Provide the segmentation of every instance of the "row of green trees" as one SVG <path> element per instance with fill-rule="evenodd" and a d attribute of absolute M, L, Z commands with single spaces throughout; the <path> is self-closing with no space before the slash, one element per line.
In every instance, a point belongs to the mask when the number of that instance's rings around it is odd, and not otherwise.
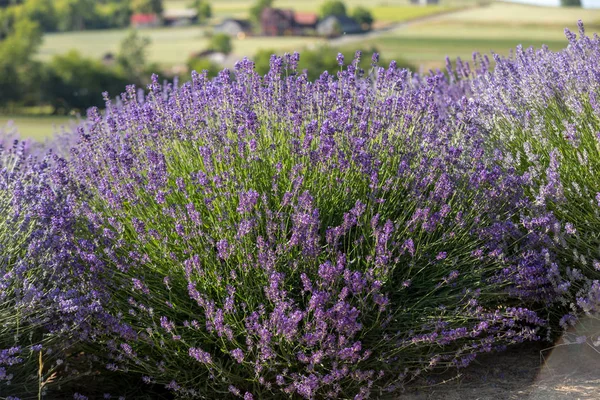
<path fill-rule="evenodd" d="M 137 13 L 162 15 L 163 9 L 163 0 L 0 0 L 0 39 L 2 39 L 2 31 L 15 20 L 21 18 L 27 18 L 38 23 L 43 32 L 83 30 L 88 29 L 97 29 L 120 28 L 129 26 L 131 14 Z M 201 23 L 212 16 L 211 4 L 206 0 L 191 0 L 189 6 L 198 11 L 198 18 Z"/>
<path fill-rule="evenodd" d="M 98 29 L 122 27 L 128 26 L 130 17 L 134 10 L 135 0 L 107 0 L 22 0 L 0 8 L 0 25 L 5 28 L 17 19 L 26 18 L 38 23 L 41 29 L 45 32 L 81 30 L 86 29 Z"/>
<path fill-rule="evenodd" d="M 149 41 L 133 31 L 124 39 L 114 61 L 109 65 L 99 60 L 84 57 L 75 51 L 55 56 L 49 63 L 41 63 L 34 58 L 42 41 L 42 29 L 39 23 L 20 14 L 15 19 L 6 21 L 2 28 L 2 38 L 0 42 L 0 109 L 14 111 L 23 107 L 45 105 L 51 105 L 55 113 L 66 113 L 74 109 L 82 111 L 91 106 L 101 106 L 103 102 L 101 92 L 107 91 L 113 94 L 122 92 L 125 86 L 130 83 L 143 84 L 145 79 L 154 67 L 147 64 L 145 54 Z"/>
<path fill-rule="evenodd" d="M 130 16 L 135 12 L 160 14 L 163 9 L 162 0 L 0 0 L 0 112 L 20 112 L 26 107 L 51 106 L 54 113 L 61 114 L 75 110 L 81 112 L 90 107 L 103 105 L 102 92 L 107 91 L 112 95 L 122 92 L 127 84 L 144 85 L 152 73 L 159 70 L 157 66 L 148 64 L 145 53 L 151 41 L 132 31 L 122 42 L 120 48 L 114 59 L 101 60 L 85 57 L 75 51 L 56 56 L 47 63 L 38 62 L 35 57 L 42 42 L 44 32 L 123 27 L 128 26 Z M 197 9 L 201 23 L 212 16 L 212 11 L 207 0 L 191 0 L 189 6 Z M 220 67 L 204 63 L 213 72 Z"/>
<path fill-rule="evenodd" d="M 100 29 L 124 27 L 129 25 L 130 16 L 135 12 L 155 12 L 160 13 L 162 9 L 162 0 L 21 0 L 9 3 L 0 8 L 0 26 L 7 27 L 14 19 L 27 18 L 38 23 L 44 32 L 67 31 L 90 29 Z"/>

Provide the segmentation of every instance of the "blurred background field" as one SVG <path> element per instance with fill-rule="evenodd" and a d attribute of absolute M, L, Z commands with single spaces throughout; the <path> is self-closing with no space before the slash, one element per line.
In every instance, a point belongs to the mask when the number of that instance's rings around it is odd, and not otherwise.
<path fill-rule="evenodd" d="M 596 28 L 600 23 L 600 10 L 567 9 L 500 3 L 464 8 L 450 1 L 451 5 L 429 6 L 410 6 L 398 1 L 399 5 L 391 5 L 389 1 L 372 7 L 373 15 L 376 21 L 390 23 L 417 21 L 385 33 L 380 37 L 361 42 L 381 46 L 382 53 L 388 58 L 402 58 L 418 66 L 422 64 L 431 67 L 444 65 L 444 56 L 470 58 L 472 51 L 507 53 L 518 44 L 537 47 L 544 44 L 557 49 L 565 46 L 564 27 L 575 29 L 577 19 L 585 19 L 588 28 Z M 184 63 L 190 54 L 209 45 L 208 31 L 210 27 L 195 27 L 157 28 L 144 30 L 143 34 L 152 40 L 147 53 L 149 60 L 168 66 Z M 57 33 L 46 34 L 38 56 L 42 60 L 48 60 L 53 56 L 75 48 L 85 56 L 101 58 L 106 52 L 117 52 L 120 41 L 127 35 L 127 29 Z M 311 45 L 327 43 L 325 39 L 308 37 L 249 37 L 243 40 L 233 40 L 233 53 L 240 58 L 246 56 L 251 57 L 259 50 L 265 48 L 285 51 L 300 50 Z M 251 1 L 233 1 L 226 4 L 215 2 L 215 8 L 224 16 L 236 16 L 236 12 L 247 12 Z M 277 7 L 317 11 L 319 1 L 298 2 L 277 1 Z M 185 5 L 184 1 L 174 0 L 165 4 L 178 6 Z M 432 19 L 420 20 L 437 14 L 442 14 Z"/>
<path fill-rule="evenodd" d="M 403 22 L 443 13 L 433 19 L 417 21 L 385 33 L 380 37 L 361 42 L 381 46 L 382 54 L 389 58 L 402 58 L 418 66 L 422 64 L 430 67 L 443 66 L 445 56 L 470 58 L 472 51 L 507 53 L 518 44 L 537 47 L 545 43 L 551 48 L 559 49 L 566 44 L 563 29 L 567 26 L 575 30 L 577 19 L 585 19 L 588 28 L 596 28 L 600 22 L 600 10 L 566 9 L 503 3 L 466 9 L 445 5 L 437 6 L 379 5 L 372 8 L 376 21 L 391 23 Z M 209 27 L 195 27 L 145 29 L 143 34 L 152 40 L 147 53 L 149 60 L 168 66 L 184 63 L 190 53 L 206 47 L 210 41 L 207 35 Z M 48 60 L 53 56 L 74 49 L 89 57 L 99 57 L 108 52 L 116 52 L 120 41 L 128 34 L 126 29 L 46 34 L 38 56 L 42 60 Z M 328 42 L 320 38 L 294 37 L 250 37 L 243 40 L 233 40 L 233 53 L 239 57 L 251 57 L 262 48 L 286 51 L 299 50 L 308 46 Z M 236 1 L 223 5 L 222 11 L 225 16 L 229 9 L 247 11 L 250 1 Z M 318 10 L 318 1 L 299 2 L 299 9 Z M 278 7 L 293 7 L 295 2 L 277 1 Z M 181 5 L 186 3 L 176 0 L 165 4 Z"/>
<path fill-rule="evenodd" d="M 28 115 L 18 114 L 16 115 L 0 115 L 0 125 L 6 132 L 10 132 L 13 128 L 17 128 L 21 135 L 33 139 L 41 141 L 53 134 L 61 131 L 61 128 L 69 128 L 71 123 L 77 121 L 76 117 L 48 115 Z"/>
<path fill-rule="evenodd" d="M 143 34 L 151 40 L 151 44 L 148 48 L 148 60 L 166 66 L 171 66 L 185 63 L 191 53 L 206 48 L 211 40 L 206 35 L 208 27 L 176 27 L 171 29 L 155 28 L 144 30 Z M 74 32 L 47 34 L 38 56 L 40 60 L 50 60 L 55 54 L 62 54 L 71 49 L 76 49 L 84 56 L 99 58 L 109 52 L 117 52 L 119 44 L 128 34 L 128 30 L 124 30 Z M 305 47 L 313 43 L 326 42 L 318 38 L 294 37 L 249 37 L 242 41 L 233 41 L 233 52 L 241 57 L 246 56 L 250 57 L 262 48 L 270 48 L 288 51 Z"/>
<path fill-rule="evenodd" d="M 114 97 L 129 83 L 144 86 L 151 72 L 158 72 L 165 80 L 177 76 L 187 80 L 191 69 L 208 69 L 212 75 L 224 67 L 231 68 L 237 59 L 263 57 L 266 51 L 282 53 L 327 48 L 330 55 L 340 51 L 350 55 L 357 49 L 379 52 L 386 63 L 395 58 L 402 65 L 420 71 L 444 67 L 446 57 L 470 60 L 474 51 L 488 54 L 494 52 L 506 55 L 517 45 L 540 47 L 544 44 L 555 50 L 565 47 L 564 27 L 575 30 L 577 19 L 583 19 L 589 32 L 597 31 L 600 24 L 600 9 L 540 6 L 497 1 L 471 0 L 441 0 L 435 4 L 422 6 L 407 0 L 383 0 L 368 2 L 357 0 L 343 1 L 350 16 L 357 7 L 365 7 L 374 20 L 368 31 L 355 34 L 341 33 L 340 37 L 325 37 L 313 34 L 307 35 L 264 36 L 260 32 L 260 23 L 255 23 L 253 33 L 230 38 L 229 51 L 222 55 L 214 49 L 213 38 L 220 24 L 233 19 L 251 20 L 252 7 L 259 0 L 202 0 L 211 5 L 211 18 L 185 26 L 157 26 L 139 27 L 133 40 L 131 26 L 114 27 L 107 29 L 59 29 L 43 32 L 24 63 L 32 67 L 17 66 L 15 75 L 22 76 L 48 67 L 50 71 L 40 73 L 45 83 L 39 85 L 44 93 L 36 96 L 7 96 L 9 101 L 3 101 L 1 92 L 10 93 L 15 90 L 32 91 L 28 85 L 13 86 L 0 84 L 0 126 L 13 119 L 24 136 L 39 137 L 53 133 L 51 123 L 61 123 L 70 118 L 66 115 L 85 114 L 86 106 L 103 104 L 101 93 L 105 89 Z M 321 14 L 324 0 L 274 0 L 271 7 L 307 14 Z M 189 10 L 193 0 L 164 0 L 162 4 L 165 15 Z M 127 45 L 137 47 L 140 60 L 119 58 Z M 42 106 L 52 110 L 49 116 L 28 116 L 27 108 Z M 83 69 L 111 75 L 100 78 L 82 74 Z M 25 4 L 37 2 L 41 4 L 45 0 L 24 0 Z M 82 92 L 77 86 L 91 81 Z M 314 68 L 325 68 L 319 62 Z"/>
<path fill-rule="evenodd" d="M 350 0 L 345 2 L 350 8 L 358 6 L 366 6 L 373 9 L 376 14 L 378 8 L 388 9 L 392 9 L 392 14 L 387 16 L 387 18 L 397 18 L 404 19 L 408 16 L 414 15 L 419 16 L 435 10 L 460 6 L 467 6 L 477 4 L 477 0 L 450 0 L 442 1 L 440 5 L 430 6 L 423 10 L 423 7 L 411 4 L 409 0 L 386 0 L 367 2 L 360 0 Z M 216 0 L 212 2 L 215 17 L 227 17 L 234 15 L 241 17 L 246 15 L 252 6 L 253 0 Z M 305 11 L 318 11 L 324 0 L 304 0 L 300 1 L 288 0 L 278 0 L 275 5 L 281 8 L 288 8 Z M 165 8 L 178 9 L 185 8 L 189 1 L 183 0 L 165 0 Z"/>

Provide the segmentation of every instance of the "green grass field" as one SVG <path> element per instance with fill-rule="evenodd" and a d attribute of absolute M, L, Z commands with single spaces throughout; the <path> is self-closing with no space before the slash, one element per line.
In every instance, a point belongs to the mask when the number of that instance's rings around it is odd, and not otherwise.
<path fill-rule="evenodd" d="M 205 34 L 207 28 L 191 26 L 192 27 L 167 28 L 147 29 L 140 32 L 151 39 L 148 55 L 148 60 L 166 66 L 175 65 L 185 63 L 191 54 L 204 50 L 209 46 L 209 40 Z M 72 49 L 76 49 L 85 56 L 99 58 L 108 52 L 117 53 L 120 41 L 127 35 L 127 30 L 100 30 L 96 31 L 73 32 L 50 34 L 44 35 L 44 42 L 37 57 L 44 61 L 48 61 L 54 55 L 64 53 Z M 250 37 L 243 40 L 233 39 L 233 53 L 241 57 L 254 55 L 259 49 L 266 48 L 280 50 L 293 50 L 324 41 L 323 39 L 306 37 Z"/>
<path fill-rule="evenodd" d="M 384 37 L 361 42 L 381 48 L 387 58 L 401 57 L 418 65 L 432 66 L 437 64 L 441 65 L 445 56 L 469 57 L 474 50 L 485 52 L 493 51 L 504 53 L 518 44 L 539 46 L 544 43 L 553 48 L 561 48 L 564 44 L 563 27 L 568 26 L 574 29 L 578 19 L 583 18 L 590 30 L 600 26 L 600 10 L 564 9 L 498 3 L 483 7 L 469 8 L 447 13 L 454 8 L 475 3 L 456 0 L 442 2 L 440 6 L 423 7 L 407 5 L 407 0 L 387 0 L 369 3 L 377 21 L 384 22 L 408 21 L 437 13 L 444 13 L 432 20 L 419 22 L 388 33 Z M 149 61 L 169 66 L 185 63 L 191 54 L 206 49 L 208 45 L 207 31 L 211 28 L 195 27 L 144 29 L 141 33 L 152 40 L 148 55 Z M 46 34 L 38 58 L 47 62 L 54 54 L 60 54 L 74 48 L 86 56 L 99 58 L 108 52 L 117 52 L 120 41 L 127 35 L 127 30 L 92 31 Z M 300 50 L 305 47 L 325 42 L 318 38 L 295 37 L 275 38 L 251 37 L 244 40 L 234 40 L 234 54 L 239 57 L 254 55 L 260 49 L 268 48 L 283 51 Z M 248 0 L 213 1 L 215 13 L 222 16 L 240 14 L 246 15 L 252 1 Z M 316 11 L 323 1 L 313 0 L 299 1 L 279 0 L 275 3 L 279 7 Z M 187 0 L 173 0 L 166 3 L 167 7 L 187 7 Z M 349 8 L 365 2 L 357 0 L 347 0 Z"/>
<path fill-rule="evenodd" d="M 207 35 L 210 28 L 193 26 L 191 27 L 147 29 L 141 32 L 152 40 L 148 55 L 149 61 L 158 63 L 164 66 L 170 66 L 185 63 L 191 54 L 206 49 L 209 43 Z M 43 61 L 47 61 L 57 54 L 62 54 L 74 48 L 87 57 L 100 58 L 109 52 L 117 53 L 120 41 L 127 35 L 127 30 L 109 30 L 57 33 L 46 34 L 37 58 Z M 408 5 L 406 0 L 392 0 L 383 2 L 373 3 L 372 9 L 376 22 L 385 23 L 406 21 L 448 11 L 456 7 L 449 5 L 421 7 Z M 234 40 L 234 54 L 240 57 L 254 55 L 258 50 L 266 48 L 282 51 L 295 50 L 323 42 L 320 38 L 274 38 L 250 37 L 243 40 Z M 213 2 L 216 20 L 227 16 L 246 17 L 252 2 L 248 0 L 235 0 L 226 2 L 218 1 Z M 317 11 L 323 2 L 318 0 L 295 1 L 291 0 L 278 0 L 276 6 L 284 8 L 291 8 L 304 11 Z M 182 0 L 176 0 L 165 3 L 168 8 L 185 8 L 189 2 Z M 350 9 L 363 2 L 356 0 L 348 0 L 347 4 Z"/>
<path fill-rule="evenodd" d="M 588 33 L 599 31 L 600 10 L 564 9 L 529 6 L 502 3 L 498 3 L 486 7 L 467 9 L 442 15 L 432 20 L 417 23 L 390 32 L 378 38 L 364 41 L 365 47 L 376 46 L 387 59 L 401 58 L 425 69 L 443 67 L 446 55 L 453 59 L 460 56 L 463 60 L 470 60 L 474 51 L 485 53 L 495 52 L 505 56 L 518 45 L 539 47 L 545 44 L 555 51 L 565 47 L 567 43 L 563 30 L 566 26 L 576 31 L 578 18 L 587 21 Z"/>
<path fill-rule="evenodd" d="M 381 22 L 402 22 L 416 19 L 432 15 L 443 13 L 457 9 L 457 7 L 449 6 L 428 6 L 424 7 L 418 6 L 405 6 L 379 5 L 371 8 L 371 11 L 375 20 Z"/>
<path fill-rule="evenodd" d="M 11 132 L 15 129 L 20 133 L 21 137 L 42 140 L 56 132 L 60 132 L 61 127 L 67 127 L 72 123 L 78 120 L 72 117 L 56 116 L 6 115 L 0 115 L 0 135 L 6 132 Z"/>
<path fill-rule="evenodd" d="M 149 37 L 152 42 L 148 54 L 149 61 L 158 63 L 165 67 L 185 63 L 190 55 L 208 48 L 207 34 L 210 28 L 193 26 L 192 27 L 147 29 L 142 31 L 143 35 Z M 102 30 L 93 31 L 58 33 L 46 34 L 38 56 L 40 60 L 47 61 L 57 54 L 62 54 L 72 49 L 76 49 L 84 56 L 100 58 L 109 52 L 117 53 L 120 41 L 127 35 L 127 30 Z M 442 5 L 425 7 L 410 5 L 409 0 L 384 0 L 366 4 L 361 0 L 347 0 L 346 4 L 350 10 L 358 5 L 370 7 L 378 23 L 402 22 L 448 11 L 464 5 L 473 5 L 475 0 L 450 0 L 442 1 Z M 317 38 L 271 38 L 252 37 L 242 40 L 234 40 L 234 54 L 240 57 L 251 56 L 261 49 L 268 48 L 280 51 L 295 50 L 323 42 Z M 214 0 L 212 4 L 216 21 L 226 17 L 247 17 L 248 11 L 252 4 L 253 0 L 234 0 L 220 1 Z M 290 8 L 302 11 L 318 11 L 323 2 L 322 0 L 277 0 L 276 7 Z M 186 8 L 189 4 L 189 0 L 166 0 L 165 8 Z"/>
<path fill-rule="evenodd" d="M 485 7 L 474 8 L 447 17 L 447 21 L 463 24 L 485 25 L 526 26 L 541 26 L 556 27 L 575 26 L 578 19 L 581 19 L 588 24 L 597 24 L 600 20 L 600 9 L 586 9 L 570 7 L 566 8 L 530 6 L 517 4 L 501 3 L 495 3 Z"/>
<path fill-rule="evenodd" d="M 518 44 L 522 44 L 526 47 L 532 46 L 539 47 L 544 44 L 548 45 L 552 50 L 559 50 L 565 47 L 567 42 L 558 40 L 530 40 L 526 38 L 519 40 L 501 38 L 497 39 L 462 38 L 462 39 L 438 37 L 423 38 L 406 36 L 391 36 L 371 41 L 364 44 L 377 46 L 381 53 L 387 59 L 403 59 L 414 65 L 424 69 L 444 67 L 446 55 L 452 59 L 459 57 L 463 60 L 470 61 L 473 53 L 478 52 L 484 54 L 489 54 L 493 52 L 505 55 Z"/>

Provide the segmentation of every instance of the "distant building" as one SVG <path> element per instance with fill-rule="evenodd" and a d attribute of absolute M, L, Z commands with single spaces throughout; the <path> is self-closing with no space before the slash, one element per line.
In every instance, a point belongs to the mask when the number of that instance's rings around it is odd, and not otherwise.
<path fill-rule="evenodd" d="M 423 5 L 423 6 L 428 5 L 432 5 L 439 4 L 439 0 L 411 0 L 411 2 L 412 4 Z"/>
<path fill-rule="evenodd" d="M 160 25 L 161 23 L 160 19 L 157 14 L 133 14 L 130 19 L 130 26 L 134 28 L 147 28 L 156 27 Z"/>
<path fill-rule="evenodd" d="M 262 12 L 260 20 L 262 34 L 266 36 L 276 36 L 293 35 L 294 21 L 294 12 L 293 10 L 270 8 L 265 8 Z"/>
<path fill-rule="evenodd" d="M 351 18 L 346 16 L 340 16 L 332 15 L 327 17 L 318 23 L 316 29 L 318 35 L 325 37 L 336 37 L 345 34 L 354 34 L 364 32 L 358 22 Z"/>
<path fill-rule="evenodd" d="M 308 30 L 315 30 L 319 19 L 317 13 L 305 12 L 294 12 L 294 23 L 296 30 L 299 30 L 304 33 Z"/>
<path fill-rule="evenodd" d="M 316 28 L 318 20 L 318 14 L 306 12 L 295 12 L 289 9 L 265 8 L 261 15 L 261 30 L 263 35 L 270 36 L 303 35 Z"/>
<path fill-rule="evenodd" d="M 163 20 L 165 25 L 170 26 L 185 26 L 190 25 L 196 23 L 198 18 L 198 14 L 196 10 L 192 9 L 167 9 L 162 13 Z"/>
<path fill-rule="evenodd" d="M 224 33 L 232 37 L 236 37 L 241 38 L 251 34 L 252 32 L 252 26 L 250 22 L 245 20 L 233 19 L 226 19 L 221 23 L 214 28 L 214 33 Z"/>

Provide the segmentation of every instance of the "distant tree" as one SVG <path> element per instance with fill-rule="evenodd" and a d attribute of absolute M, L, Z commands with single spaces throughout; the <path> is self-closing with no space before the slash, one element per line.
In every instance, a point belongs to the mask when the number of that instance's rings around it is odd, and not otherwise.
<path fill-rule="evenodd" d="M 250 8 L 250 16 L 252 20 L 256 23 L 260 22 L 261 15 L 264 9 L 267 8 L 272 7 L 273 3 L 273 0 L 257 0 L 254 5 Z"/>
<path fill-rule="evenodd" d="M 18 16 L 13 7 L 8 7 L 6 8 L 0 8 L 0 40 L 2 40 L 8 36 L 13 33 L 14 26 Z"/>
<path fill-rule="evenodd" d="M 96 29 L 121 28 L 129 26 L 132 12 L 128 1 L 116 0 L 97 1 L 94 9 L 95 19 L 92 26 Z"/>
<path fill-rule="evenodd" d="M 206 0 L 194 0 L 190 5 L 190 7 L 196 10 L 198 17 L 198 22 L 201 23 L 205 22 L 212 17 L 212 9 L 210 3 Z"/>
<path fill-rule="evenodd" d="M 148 46 L 151 44 L 151 40 L 147 37 L 141 37 L 136 30 L 130 30 L 127 36 L 121 41 L 119 50 L 116 58 L 117 66 L 121 69 L 123 77 L 127 78 L 130 83 L 140 84 L 147 67 L 147 62 L 146 55 Z"/>
<path fill-rule="evenodd" d="M 321 6 L 320 13 L 322 17 L 326 17 L 331 15 L 342 16 L 346 16 L 347 12 L 345 4 L 339 0 L 328 0 Z"/>
<path fill-rule="evenodd" d="M 23 9 L 25 15 L 30 19 L 38 23 L 43 31 L 46 32 L 56 31 L 58 28 L 58 18 L 53 0 L 28 0 L 24 2 Z"/>
<path fill-rule="evenodd" d="M 54 4 L 58 21 L 58 26 L 59 30 L 63 31 L 82 30 L 86 28 L 86 23 L 94 19 L 94 0 L 54 0 Z"/>
<path fill-rule="evenodd" d="M 48 101 L 54 108 L 56 113 L 63 114 L 74 109 L 81 111 L 93 106 L 100 106 L 104 104 L 102 92 L 107 91 L 113 95 L 124 91 L 126 84 L 130 83 L 114 69 L 107 68 L 98 60 L 82 57 L 77 51 L 73 50 L 63 55 L 57 55 L 47 65 L 48 70 L 43 89 Z"/>
<path fill-rule="evenodd" d="M 0 43 L 0 62 L 7 63 L 23 64 L 28 62 L 35 53 L 42 42 L 42 32 L 38 23 L 27 18 L 20 17 L 11 22 L 6 32 L 6 35 Z"/>
<path fill-rule="evenodd" d="M 13 20 L 4 20 L 3 25 L 3 37 L 0 41 L 0 105 L 20 102 L 27 96 L 38 92 L 38 76 L 36 72 L 38 65 L 32 58 L 42 41 L 42 33 L 38 23 L 26 18 L 20 17 Z"/>
<path fill-rule="evenodd" d="M 81 30 L 86 29 L 101 29 L 128 26 L 131 14 L 129 0 L 26 0 L 21 3 L 6 7 L 0 7 L 0 21 L 5 21 L 7 16 L 13 19 L 17 17 L 25 17 L 38 23 L 44 32 Z"/>
<path fill-rule="evenodd" d="M 363 7 L 359 6 L 354 9 L 351 16 L 357 22 L 364 28 L 370 30 L 374 21 L 374 19 L 370 11 Z"/>
<path fill-rule="evenodd" d="M 232 44 L 230 36 L 224 33 L 219 33 L 212 36 L 210 43 L 210 49 L 215 51 L 220 52 L 227 54 L 231 53 L 232 49 Z"/>
<path fill-rule="evenodd" d="M 561 5 L 564 7 L 581 7 L 581 0 L 561 0 Z"/>
<path fill-rule="evenodd" d="M 212 9 L 211 5 L 207 2 L 205 1 L 200 4 L 197 9 L 198 15 L 198 21 L 203 22 L 212 18 Z"/>
<path fill-rule="evenodd" d="M 8 7 L 14 5 L 22 4 L 24 0 L 0 0 L 0 8 Z"/>
<path fill-rule="evenodd" d="M 134 13 L 147 14 L 154 14 L 161 15 L 163 11 L 163 4 L 162 0 L 131 0 L 131 9 Z"/>

